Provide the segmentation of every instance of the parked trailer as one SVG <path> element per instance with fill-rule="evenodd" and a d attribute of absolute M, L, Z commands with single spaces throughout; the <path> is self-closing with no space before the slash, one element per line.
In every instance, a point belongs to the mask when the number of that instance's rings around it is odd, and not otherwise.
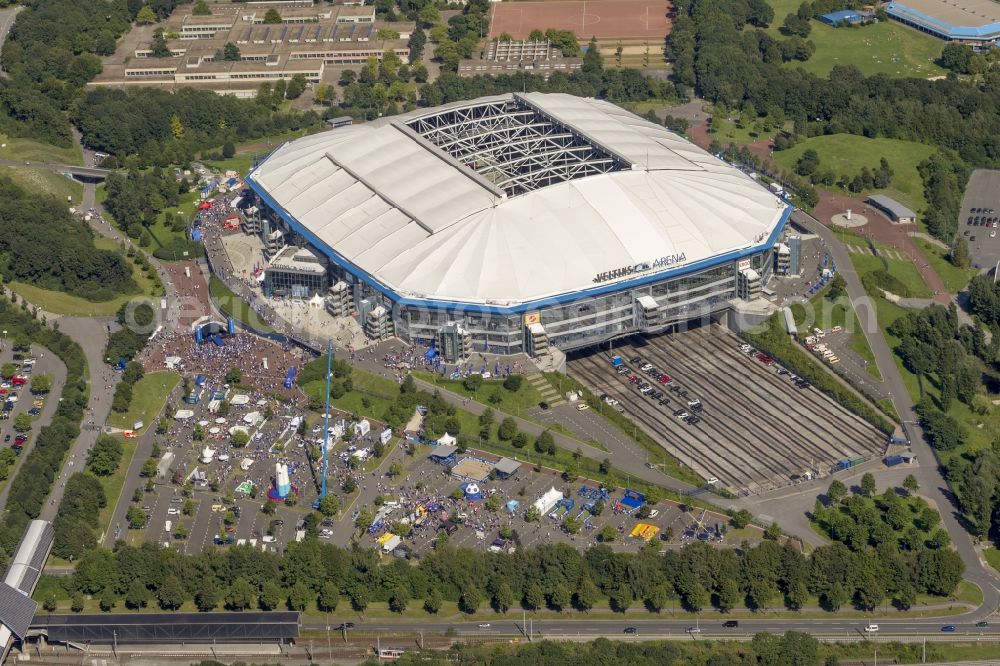
<path fill-rule="evenodd" d="M 886 457 L 884 461 L 886 466 L 891 467 L 903 463 L 904 459 L 898 455 L 892 455 Z"/>

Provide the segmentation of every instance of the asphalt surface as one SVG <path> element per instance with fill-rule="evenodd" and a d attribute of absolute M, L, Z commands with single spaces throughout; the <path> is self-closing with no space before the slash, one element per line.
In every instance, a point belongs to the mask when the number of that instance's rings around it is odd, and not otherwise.
<path fill-rule="evenodd" d="M 66 373 L 65 366 L 58 357 L 45 348 L 32 347 L 32 354 L 37 360 L 31 375 L 48 374 L 53 376 L 52 389 L 46 397 L 41 413 L 34 421 L 28 438 L 13 467 L 9 470 L 8 479 L 14 479 L 35 444 L 39 430 L 50 422 L 58 406 L 60 396 L 65 385 Z M 30 392 L 29 385 L 21 388 L 19 392 L 19 399 L 11 411 L 9 420 L 0 422 L 0 435 L 10 435 L 12 441 L 0 444 L 0 446 L 7 447 L 14 443 L 15 431 L 13 425 L 14 420 L 19 413 L 30 411 L 34 397 Z M 6 506 L 7 498 L 12 484 L 8 481 L 0 491 L 0 507 Z M 13 359 L 9 345 L 0 355 L 0 363 L 9 362 Z"/>
<path fill-rule="evenodd" d="M 846 249 L 827 227 L 802 211 L 796 209 L 792 215 L 792 221 L 818 235 L 829 249 L 835 260 L 839 271 L 845 280 L 848 294 L 854 304 L 860 331 L 866 337 L 895 409 L 901 419 L 912 450 L 924 464 L 913 470 L 921 489 L 921 493 L 936 503 L 940 510 L 942 521 L 966 567 L 965 578 L 978 585 L 984 592 L 983 608 L 992 610 L 1000 607 L 1000 589 L 996 586 L 1000 580 L 995 572 L 983 562 L 969 535 L 959 522 L 958 510 L 939 465 L 929 463 L 936 460 L 933 449 L 927 444 L 917 415 L 891 351 L 878 326 L 874 304 L 867 295 Z"/>
<path fill-rule="evenodd" d="M 865 635 L 864 629 L 869 621 L 863 618 L 834 618 L 806 619 L 784 618 L 758 619 L 738 619 L 739 626 L 735 628 L 723 628 L 724 619 L 645 620 L 641 619 L 601 620 L 596 619 L 564 620 L 555 619 L 531 620 L 527 628 L 521 618 L 496 620 L 485 618 L 478 621 L 449 623 L 459 636 L 514 635 L 527 635 L 529 627 L 535 638 L 583 635 L 625 635 L 625 628 L 635 627 L 637 635 L 673 637 L 689 635 L 694 639 L 738 637 L 763 631 L 780 634 L 789 631 L 798 631 L 820 636 L 860 637 Z M 1000 624 L 994 623 L 984 628 L 975 627 L 975 622 L 986 618 L 988 614 L 976 612 L 936 619 L 918 619 L 898 621 L 873 619 L 880 629 L 872 638 L 886 639 L 890 636 L 976 636 L 1000 637 Z M 355 621 L 354 631 L 384 631 L 441 632 L 441 622 L 394 622 L 387 620 Z M 304 623 L 302 629 L 308 631 L 325 631 L 328 625 Z M 956 632 L 942 632 L 941 627 L 955 625 Z M 701 631 L 688 633 L 687 629 L 695 627 Z M 336 630 L 340 623 L 334 622 L 330 630 Z"/>

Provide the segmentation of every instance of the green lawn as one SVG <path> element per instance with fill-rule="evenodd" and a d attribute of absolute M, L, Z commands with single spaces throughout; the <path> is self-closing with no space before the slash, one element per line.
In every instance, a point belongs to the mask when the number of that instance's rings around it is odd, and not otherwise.
<path fill-rule="evenodd" d="M 31 192 L 49 193 L 62 201 L 67 202 L 67 206 L 80 204 L 83 193 L 83 185 L 76 181 L 59 173 L 43 167 L 0 167 L 0 174 L 9 178 L 16 184 Z M 68 202 L 67 197 L 72 197 L 72 203 Z"/>
<path fill-rule="evenodd" d="M 29 302 L 50 313 L 74 316 L 114 316 L 123 303 L 140 296 L 158 296 L 162 294 L 162 288 L 142 270 L 132 262 L 133 277 L 139 288 L 136 292 L 120 295 L 108 301 L 93 301 L 61 292 L 42 288 L 22 282 L 12 282 L 8 285 L 20 296 L 27 298 Z M 95 239 L 95 246 L 101 249 L 121 249 L 111 240 L 98 235 Z"/>
<path fill-rule="evenodd" d="M 138 443 L 137 439 L 121 439 L 123 454 L 117 470 L 114 474 L 106 477 L 97 477 L 105 493 L 107 504 L 100 512 L 98 528 L 98 533 L 108 529 L 112 517 L 124 484 L 128 469 L 134 456 Z"/>
<path fill-rule="evenodd" d="M 212 275 L 209 281 L 209 287 L 210 293 L 218 305 L 224 312 L 238 321 L 251 326 L 258 331 L 265 333 L 274 333 L 274 329 L 258 316 L 247 303 L 233 292 L 216 276 Z"/>
<path fill-rule="evenodd" d="M 499 411 L 525 417 L 524 411 L 538 406 L 542 399 L 541 393 L 524 378 L 517 393 L 505 389 L 501 380 L 485 380 L 477 391 L 470 391 L 466 389 L 461 380 L 453 380 L 446 378 L 442 378 L 440 374 L 425 372 L 416 372 L 415 376 L 457 394 L 487 405 Z"/>
<path fill-rule="evenodd" d="M 933 294 L 924 281 L 916 266 L 909 260 L 891 259 L 885 256 L 877 257 L 871 254 L 862 254 L 852 253 L 851 258 L 859 275 L 885 269 L 892 276 L 898 280 L 906 287 L 907 293 L 897 295 L 906 297 L 921 298 L 930 298 Z"/>
<path fill-rule="evenodd" d="M 955 294 L 964 289 L 977 271 L 973 268 L 962 269 L 955 266 L 947 259 L 948 251 L 920 238 L 915 238 L 914 240 L 926 262 L 931 266 L 944 283 L 949 293 Z"/>
<path fill-rule="evenodd" d="M 711 124 L 708 130 L 710 136 L 724 146 L 728 144 L 733 144 L 739 146 L 750 144 L 765 139 L 773 139 L 777 132 L 776 130 L 764 131 L 765 122 L 763 118 L 759 118 L 752 123 L 745 124 L 740 120 L 733 120 L 713 114 Z"/>
<path fill-rule="evenodd" d="M 160 371 L 147 374 L 133 386 L 133 398 L 127 412 L 123 413 L 112 412 L 109 416 L 107 422 L 109 426 L 125 429 L 131 429 L 136 421 L 143 421 L 145 425 L 142 432 L 149 428 L 162 410 L 168 395 L 176 386 L 180 379 L 180 375 L 172 371 Z"/>
<path fill-rule="evenodd" d="M 984 551 L 984 556 L 988 564 L 994 568 L 998 572 L 1000 572 L 1000 549 L 994 546 L 992 546 Z"/>
<path fill-rule="evenodd" d="M 824 77 L 837 65 L 854 65 L 865 75 L 885 74 L 894 77 L 910 77 L 925 78 L 945 75 L 945 71 L 933 62 L 942 54 L 943 42 L 891 21 L 855 28 L 833 28 L 814 19 L 811 23 L 812 30 L 808 38 L 816 45 L 816 50 L 812 57 L 804 63 L 794 62 L 788 64 L 792 67 L 802 67 L 808 71 Z M 775 22 L 779 24 L 785 19 L 776 15 Z"/>
<path fill-rule="evenodd" d="M 77 165 L 83 165 L 82 152 L 78 145 L 74 145 L 70 148 L 62 148 L 25 138 L 12 138 L 0 133 L 0 159 L 16 161 L 31 161 L 41 163 L 51 163 Z"/>
<path fill-rule="evenodd" d="M 795 164 L 804 151 L 812 147 L 820 157 L 820 169 L 830 167 L 838 178 L 842 175 L 854 176 L 865 166 L 873 169 L 879 166 L 880 158 L 885 157 L 894 173 L 890 187 L 879 191 L 895 198 L 918 212 L 926 207 L 923 191 L 923 184 L 916 167 L 935 151 L 932 147 L 921 143 L 885 138 L 870 138 L 849 134 L 832 134 L 812 137 L 804 140 L 787 150 L 774 153 L 773 159 L 787 169 L 794 170 Z"/>
<path fill-rule="evenodd" d="M 160 212 L 157 216 L 156 221 L 149 229 L 152 236 L 160 246 L 174 239 L 186 237 L 186 225 L 193 218 L 199 203 L 199 193 L 195 191 L 181 195 L 179 204 Z M 174 231 L 172 223 L 174 219 L 182 219 L 184 223 L 178 231 Z M 154 246 L 148 249 L 155 249 Z"/>

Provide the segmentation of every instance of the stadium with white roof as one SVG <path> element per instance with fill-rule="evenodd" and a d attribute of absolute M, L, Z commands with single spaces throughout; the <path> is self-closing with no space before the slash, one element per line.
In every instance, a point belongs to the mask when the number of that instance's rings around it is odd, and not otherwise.
<path fill-rule="evenodd" d="M 515 93 L 466 101 L 321 133 L 281 145 L 248 175 L 264 237 L 280 236 L 282 245 L 310 246 L 329 271 L 327 297 L 359 316 L 371 335 L 395 335 L 414 343 L 435 343 L 458 358 L 474 351 L 539 354 L 549 344 L 566 351 L 635 332 L 662 332 L 674 325 L 730 308 L 735 298 L 752 299 L 772 275 L 775 246 L 792 208 L 750 177 L 667 130 L 605 101 L 562 94 Z"/>

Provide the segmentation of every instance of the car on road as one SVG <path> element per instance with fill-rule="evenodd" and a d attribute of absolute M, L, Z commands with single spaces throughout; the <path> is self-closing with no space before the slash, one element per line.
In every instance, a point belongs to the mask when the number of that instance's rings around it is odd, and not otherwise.
<path fill-rule="evenodd" d="M 577 407 L 578 412 L 579 411 L 585 411 L 589 409 L 589 404 L 585 403 L 580 403 Z"/>
<path fill-rule="evenodd" d="M 873 624 L 869 623 L 863 630 L 867 633 L 875 633 L 879 631 L 879 627 L 877 624 Z"/>
<path fill-rule="evenodd" d="M 491 625 L 490 623 L 481 623 L 476 626 L 481 629 L 488 629 L 492 626 Z"/>
<path fill-rule="evenodd" d="M 978 627 L 985 627 L 989 626 L 989 625 L 988 621 L 984 620 L 977 622 L 975 626 Z"/>
<path fill-rule="evenodd" d="M 739 622 L 736 620 L 726 620 L 728 621 L 724 622 L 723 627 L 728 628 L 736 628 L 739 626 Z"/>
<path fill-rule="evenodd" d="M 701 633 L 701 631 L 700 627 L 694 626 L 696 627 L 688 627 L 686 630 L 687 633 Z"/>
<path fill-rule="evenodd" d="M 956 626 L 954 625 L 946 625 L 941 627 L 941 631 L 944 632 L 951 633 L 956 631 Z"/>
<path fill-rule="evenodd" d="M 179 515 L 180 512 L 179 509 L 172 507 L 168 509 L 168 515 Z"/>
<path fill-rule="evenodd" d="M 636 627 L 627 627 L 624 629 L 624 633 L 627 634 L 634 635 L 638 633 L 638 631 Z"/>

